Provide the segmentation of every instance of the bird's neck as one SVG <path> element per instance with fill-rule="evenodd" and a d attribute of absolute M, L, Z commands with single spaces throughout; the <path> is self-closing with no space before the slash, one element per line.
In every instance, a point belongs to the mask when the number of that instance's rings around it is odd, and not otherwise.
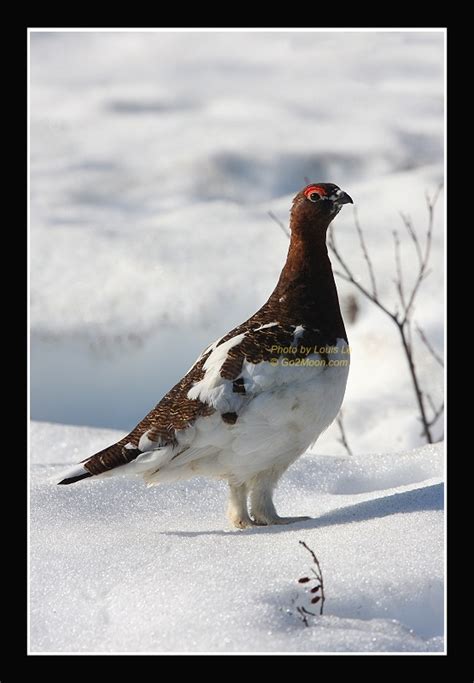
<path fill-rule="evenodd" d="M 315 233 L 314 229 L 293 229 L 287 259 L 276 287 L 270 298 L 274 306 L 280 308 L 282 316 L 293 322 L 319 329 L 328 337 L 342 338 L 348 341 L 342 317 L 331 264 L 328 254 L 325 231 Z"/>

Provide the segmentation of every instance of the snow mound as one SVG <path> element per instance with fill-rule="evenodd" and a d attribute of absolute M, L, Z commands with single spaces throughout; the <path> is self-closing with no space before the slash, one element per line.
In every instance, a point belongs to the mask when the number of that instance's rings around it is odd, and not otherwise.
<path fill-rule="evenodd" d="M 65 468 L 119 438 L 122 432 L 32 422 L 30 647 L 33 652 L 437 652 L 443 651 L 443 446 L 438 444 L 407 452 L 347 457 L 305 455 L 285 474 L 275 500 L 281 514 L 310 514 L 314 519 L 294 525 L 238 531 L 228 528 L 224 515 L 226 487 L 222 482 L 199 479 L 147 489 L 140 481 L 120 477 L 63 487 L 55 486 Z M 310 605 L 304 587 L 296 582 L 311 566 L 309 554 L 297 543 L 303 539 L 316 553 L 323 569 L 326 597 L 325 616 L 312 618 L 308 628 L 298 619 L 296 605 Z"/>

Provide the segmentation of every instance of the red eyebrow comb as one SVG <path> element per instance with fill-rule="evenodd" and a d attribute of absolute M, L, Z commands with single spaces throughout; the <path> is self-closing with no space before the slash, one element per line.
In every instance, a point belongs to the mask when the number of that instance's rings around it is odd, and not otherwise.
<path fill-rule="evenodd" d="M 323 187 L 316 185 L 312 185 L 310 186 L 304 190 L 304 194 L 307 198 L 312 192 L 316 192 L 320 194 L 320 195 L 327 196 L 327 192 L 326 191 Z"/>

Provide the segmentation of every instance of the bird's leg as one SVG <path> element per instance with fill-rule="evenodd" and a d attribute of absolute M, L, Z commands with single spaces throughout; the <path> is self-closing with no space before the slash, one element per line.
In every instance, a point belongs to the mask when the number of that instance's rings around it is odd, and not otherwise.
<path fill-rule="evenodd" d="M 254 478 L 250 486 L 250 509 L 254 524 L 261 525 L 286 524 L 311 519 L 306 516 L 296 517 L 280 517 L 277 513 L 272 498 L 274 489 L 278 479 L 282 472 L 267 472 L 261 473 Z"/>
<path fill-rule="evenodd" d="M 247 486 L 245 483 L 238 486 L 229 483 L 230 490 L 230 494 L 227 512 L 227 516 L 233 525 L 238 528 L 246 528 L 254 525 L 248 513 L 247 504 Z"/>

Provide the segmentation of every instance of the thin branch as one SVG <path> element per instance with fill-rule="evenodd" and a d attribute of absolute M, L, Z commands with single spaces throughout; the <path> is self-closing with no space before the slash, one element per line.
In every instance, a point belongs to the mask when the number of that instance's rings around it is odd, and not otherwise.
<path fill-rule="evenodd" d="M 429 405 L 433 413 L 433 415 L 429 423 L 431 427 L 434 423 L 435 423 L 443 411 L 444 409 L 444 403 L 443 401 L 437 409 L 432 398 L 430 394 L 426 394 L 426 398 Z"/>
<path fill-rule="evenodd" d="M 374 298 L 377 299 L 378 297 L 377 292 L 376 281 L 374 271 L 372 265 L 371 259 L 369 257 L 364 238 L 362 230 L 359 222 L 358 215 L 356 207 L 354 207 L 354 219 L 355 225 L 358 235 L 360 244 L 363 254 L 365 261 L 366 261 L 372 288 L 372 293 Z"/>
<path fill-rule="evenodd" d="M 290 233 L 289 231 L 283 223 L 272 211 L 268 211 L 268 215 L 277 223 L 284 233 L 288 238 L 290 237 Z"/>
<path fill-rule="evenodd" d="M 301 617 L 301 620 L 305 626 L 309 626 L 308 619 L 308 618 L 304 612 L 302 607 L 297 607 L 296 610 Z"/>
<path fill-rule="evenodd" d="M 404 318 L 402 322 L 404 323 L 408 320 L 415 297 L 423 279 L 425 274 L 421 269 L 412 290 L 405 309 L 404 314 L 405 312 Z"/>
<path fill-rule="evenodd" d="M 301 606 L 301 611 L 305 614 L 312 616 L 317 616 L 316 614 L 309 611 L 303 606 Z"/>
<path fill-rule="evenodd" d="M 419 239 L 416 233 L 410 217 L 400 211 L 400 215 L 403 223 L 407 230 L 407 231 L 411 238 L 415 247 L 419 262 L 419 266 L 421 266 L 423 261 L 422 253 Z"/>
<path fill-rule="evenodd" d="M 335 275 L 336 275 L 347 282 L 355 284 L 351 277 L 349 277 L 345 274 L 335 269 L 333 271 Z"/>
<path fill-rule="evenodd" d="M 422 281 L 426 278 L 430 271 L 427 270 L 427 266 L 431 251 L 434 222 L 434 209 L 440 193 L 442 185 L 439 185 L 432 198 L 431 199 L 428 193 L 425 194 L 428 211 L 428 222 L 425 243 L 424 253 L 422 254 L 419 268 L 419 272 L 406 306 L 405 313 L 404 322 L 408 319 L 416 295 Z"/>
<path fill-rule="evenodd" d="M 395 256 L 397 278 L 395 282 L 400 301 L 403 309 L 406 313 L 406 304 L 404 292 L 404 288 L 403 273 L 401 264 L 400 251 L 400 242 L 398 233 L 395 229 L 393 233 Z"/>
<path fill-rule="evenodd" d="M 436 411 L 430 422 L 430 426 L 434 425 L 441 415 L 443 414 L 444 410 L 444 400 Z"/>
<path fill-rule="evenodd" d="M 406 357 L 419 410 L 421 420 L 427 443 L 433 443 L 432 434 L 431 436 L 429 421 L 427 417 L 423 397 L 423 393 L 420 386 L 415 366 L 411 347 L 410 347 L 406 331 L 407 329 L 406 320 L 397 325 Z"/>
<path fill-rule="evenodd" d="M 428 402 L 433 412 L 436 412 L 436 409 L 432 398 L 430 394 L 428 393 L 424 394 L 426 395 L 427 402 Z"/>
<path fill-rule="evenodd" d="M 433 412 L 433 416 L 431 418 L 429 422 L 430 427 L 434 425 L 443 412 L 444 410 L 444 400 L 437 409 L 434 404 L 434 403 L 429 395 L 428 394 L 427 399 Z"/>
<path fill-rule="evenodd" d="M 429 193 L 425 191 L 425 196 L 428 207 L 431 213 L 433 212 L 436 204 L 439 198 L 440 193 L 443 187 L 443 183 L 441 182 L 438 186 L 434 193 L 432 198 L 430 198 Z"/>
<path fill-rule="evenodd" d="M 413 352 L 412 341 L 412 328 L 411 319 L 409 318 L 406 323 L 405 326 L 406 333 L 407 337 L 407 343 L 411 353 Z"/>
<path fill-rule="evenodd" d="M 335 257 L 339 264 L 344 269 L 344 273 L 335 270 L 334 272 L 348 282 L 352 284 L 365 296 L 369 299 L 396 323 L 398 324 L 398 315 L 390 311 L 381 303 L 379 299 L 370 292 L 354 278 L 347 264 L 346 264 L 337 248 L 332 230 L 328 238 L 328 246 L 331 252 Z"/>
<path fill-rule="evenodd" d="M 343 414 L 341 410 L 337 417 L 336 421 L 341 435 L 339 441 L 345 448 L 349 455 L 354 455 L 349 445 L 346 437 L 344 425 L 343 420 Z"/>
<path fill-rule="evenodd" d="M 380 300 L 374 287 L 375 276 L 372 280 L 373 268 L 360 224 L 356 220 L 356 226 L 362 251 L 368 266 L 371 278 L 372 292 L 356 280 L 337 248 L 333 231 L 331 231 L 328 240 L 328 247 L 343 271 L 334 271 L 341 277 L 352 284 L 390 318 L 397 326 L 407 361 L 425 437 L 428 443 L 432 443 L 432 438 L 430 430 L 430 421 L 427 416 L 423 396 L 414 361 L 411 334 L 411 315 L 414 301 L 420 286 L 429 273 L 428 265 L 431 249 L 434 220 L 434 208 L 441 188 L 438 188 L 432 199 L 427 195 L 428 217 L 428 224 L 424 249 L 422 249 L 417 235 L 409 217 L 402 215 L 402 219 L 415 246 L 419 262 L 418 272 L 414 283 L 408 296 L 406 295 L 401 264 L 400 246 L 398 233 L 394 233 L 395 249 L 395 258 L 397 274 L 396 285 L 402 309 L 401 315 L 397 309 L 389 310 Z"/>
<path fill-rule="evenodd" d="M 314 572 L 316 576 L 320 583 L 321 592 L 320 611 L 320 615 L 324 614 L 323 613 L 324 601 L 325 603 L 324 585 L 322 571 L 318 560 L 313 550 L 310 549 L 304 541 L 298 541 L 311 555 L 316 566 L 318 571 Z"/>
<path fill-rule="evenodd" d="M 439 365 L 444 368 L 444 361 L 433 348 L 422 329 L 416 324 L 416 330 L 422 341 L 432 356 Z"/>
<path fill-rule="evenodd" d="M 303 608 L 299 606 L 296 607 L 298 613 L 300 614 L 301 619 L 306 627 L 309 627 L 309 623 L 307 617 Z"/>

